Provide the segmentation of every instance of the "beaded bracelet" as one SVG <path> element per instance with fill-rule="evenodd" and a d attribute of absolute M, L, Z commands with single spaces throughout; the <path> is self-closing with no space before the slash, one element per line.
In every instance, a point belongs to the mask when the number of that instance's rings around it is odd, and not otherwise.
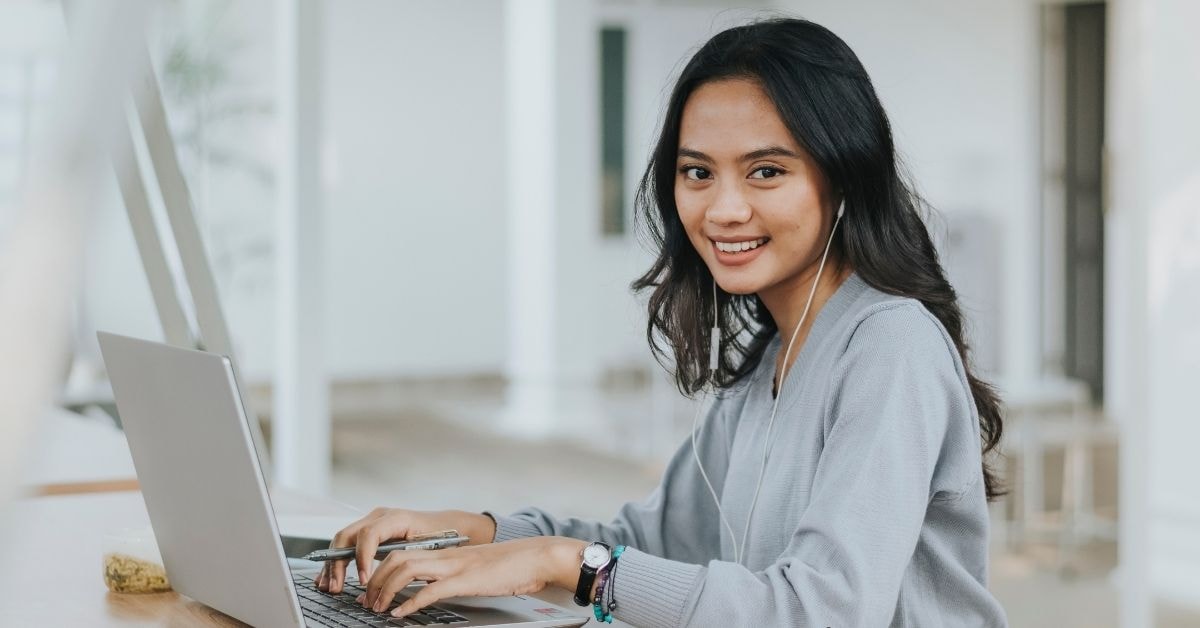
<path fill-rule="evenodd" d="M 610 572 L 610 568 L 606 568 L 597 574 L 597 581 L 596 594 L 593 603 L 593 609 L 595 617 L 598 621 L 606 621 L 607 613 L 604 610 L 603 602 L 605 594 L 605 588 Z M 611 623 L 611 616 L 607 621 Z"/>
<path fill-rule="evenodd" d="M 610 562 L 598 576 L 599 580 L 593 606 L 594 614 L 597 620 L 602 622 L 611 623 L 613 619 L 612 612 L 616 607 L 616 602 L 614 596 L 613 585 L 617 565 L 617 561 L 627 547 L 619 545 L 613 550 Z"/>
<path fill-rule="evenodd" d="M 610 614 L 617 609 L 617 602 L 615 598 L 616 558 L 619 558 L 626 548 L 623 546 L 619 546 L 614 552 L 613 564 L 611 566 L 607 585 L 606 589 L 607 593 L 606 608 L 608 613 Z"/>

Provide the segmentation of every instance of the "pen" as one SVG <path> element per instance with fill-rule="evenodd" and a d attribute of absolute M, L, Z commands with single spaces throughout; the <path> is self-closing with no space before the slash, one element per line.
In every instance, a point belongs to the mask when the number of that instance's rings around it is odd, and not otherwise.
<path fill-rule="evenodd" d="M 422 550 L 433 550 L 462 545 L 468 542 L 469 538 L 465 536 L 453 536 L 424 540 L 411 540 L 382 544 L 376 550 L 375 559 L 380 560 L 393 551 Z M 318 561 L 328 561 L 356 557 L 356 547 L 316 550 L 302 557 L 303 560 Z"/>

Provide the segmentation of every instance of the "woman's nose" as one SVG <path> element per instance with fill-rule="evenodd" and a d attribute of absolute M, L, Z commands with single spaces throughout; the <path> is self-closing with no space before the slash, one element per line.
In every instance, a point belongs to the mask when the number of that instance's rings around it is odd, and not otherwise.
<path fill-rule="evenodd" d="M 731 184 L 719 185 L 716 195 L 706 213 L 706 219 L 713 224 L 724 226 L 748 222 L 753 212 L 748 201 L 737 185 Z"/>

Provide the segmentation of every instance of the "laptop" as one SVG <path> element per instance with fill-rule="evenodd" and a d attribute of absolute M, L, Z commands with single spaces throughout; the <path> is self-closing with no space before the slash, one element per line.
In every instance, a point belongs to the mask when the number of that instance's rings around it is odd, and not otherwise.
<path fill-rule="evenodd" d="M 362 588 L 350 578 L 345 591 L 337 596 L 319 591 L 313 581 L 321 565 L 300 560 L 305 567 L 289 566 L 229 359 L 223 356 L 100 332 L 98 337 L 143 496 L 168 577 L 174 590 L 253 626 L 394 626 L 415 625 L 567 627 L 585 624 L 586 615 L 527 596 L 451 598 L 403 619 L 373 613 L 353 601 Z M 418 589 L 411 587 L 399 594 L 393 608 Z"/>

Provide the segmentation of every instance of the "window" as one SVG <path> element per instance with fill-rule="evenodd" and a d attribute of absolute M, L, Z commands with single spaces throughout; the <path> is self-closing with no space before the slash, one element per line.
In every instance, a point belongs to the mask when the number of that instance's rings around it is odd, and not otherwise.
<path fill-rule="evenodd" d="M 602 233 L 606 235 L 623 235 L 626 231 L 625 182 L 625 99 L 626 53 L 626 29 L 619 27 L 603 27 L 600 32 L 600 105 L 601 127 L 601 193 Z"/>

